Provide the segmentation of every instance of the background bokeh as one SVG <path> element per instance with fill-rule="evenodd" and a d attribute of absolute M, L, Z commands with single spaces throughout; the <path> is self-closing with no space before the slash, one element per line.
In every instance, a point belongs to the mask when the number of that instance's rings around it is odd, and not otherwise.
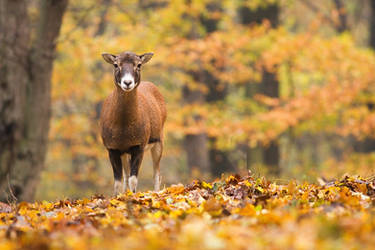
<path fill-rule="evenodd" d="M 245 174 L 250 170 L 256 175 L 264 175 L 279 182 L 292 178 L 312 181 L 319 177 L 330 179 L 347 173 L 368 176 L 374 173 L 375 153 L 375 108 L 375 54 L 375 4 L 370 0 L 280 0 L 138 0 L 71 1 L 66 12 L 58 43 L 52 81 L 52 117 L 46 166 L 37 189 L 37 199 L 73 198 L 87 196 L 97 193 L 108 194 L 112 192 L 113 177 L 106 150 L 101 142 L 98 121 L 102 101 L 114 88 L 112 66 L 102 61 L 101 52 L 118 53 L 132 50 L 137 53 L 154 52 L 154 57 L 142 70 L 142 79 L 152 81 L 159 87 L 167 102 L 168 116 L 165 129 L 165 150 L 161 165 L 162 181 L 164 185 L 181 182 L 185 183 L 194 178 L 211 180 L 227 173 Z M 148 153 L 140 171 L 140 190 L 152 188 L 152 168 Z"/>

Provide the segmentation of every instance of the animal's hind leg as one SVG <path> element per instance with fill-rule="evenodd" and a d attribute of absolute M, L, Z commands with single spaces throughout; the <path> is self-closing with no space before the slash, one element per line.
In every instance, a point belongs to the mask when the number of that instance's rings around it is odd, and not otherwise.
<path fill-rule="evenodd" d="M 163 149 L 163 145 L 162 142 L 158 142 L 151 148 L 151 152 L 153 163 L 154 184 L 154 190 L 159 192 L 160 188 L 161 179 L 160 174 L 160 162 L 162 154 Z"/>
<path fill-rule="evenodd" d="M 114 177 L 114 194 L 117 195 L 121 190 L 122 184 L 121 182 L 123 173 L 121 159 L 121 153 L 119 150 L 115 150 L 109 149 L 108 151 L 111 164 L 113 169 Z"/>
<path fill-rule="evenodd" d="M 130 155 L 125 153 L 121 156 L 123 170 L 124 174 L 123 187 L 123 191 L 124 193 L 127 189 L 127 188 L 130 172 Z"/>

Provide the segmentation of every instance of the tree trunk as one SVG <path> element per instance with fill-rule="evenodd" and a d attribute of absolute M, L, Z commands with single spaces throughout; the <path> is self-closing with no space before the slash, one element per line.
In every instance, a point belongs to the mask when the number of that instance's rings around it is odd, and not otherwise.
<path fill-rule="evenodd" d="M 4 200 L 8 199 L 11 192 L 18 200 L 33 200 L 40 173 L 43 168 L 45 158 L 49 127 L 51 97 L 50 92 L 51 85 L 50 83 L 56 42 L 68 0 L 41 0 L 39 20 L 37 24 L 34 39 L 30 41 L 31 28 L 28 17 L 26 0 L 0 0 L 0 7 L 1 19 L 0 23 L 1 31 L 1 53 L 0 63 L 1 71 L 0 118 L 0 136 L 3 147 L 0 151 L 0 170 L 1 174 L 0 185 L 3 191 L 0 195 L 0 199 Z"/>
<path fill-rule="evenodd" d="M 210 172 L 213 177 L 220 177 L 222 173 L 230 172 L 232 173 L 236 172 L 236 168 L 230 159 L 228 151 L 221 150 L 216 147 L 215 143 L 217 139 L 216 137 L 209 137 L 209 154 Z M 220 81 L 213 75 L 207 71 L 203 71 L 202 73 L 204 77 L 202 78 L 207 88 L 208 86 L 208 91 L 205 97 L 206 102 L 210 103 L 214 103 L 220 101 L 224 101 L 228 93 L 228 89 L 226 84 L 223 88 L 220 88 Z"/>
<path fill-rule="evenodd" d="M 207 146 L 208 146 L 207 140 L 208 140 L 207 136 L 204 132 L 199 134 L 190 134 L 186 135 L 184 141 L 184 145 L 187 156 L 187 162 L 191 176 L 194 178 L 201 177 L 206 177 L 209 172 L 209 165 L 208 150 Z"/>
<path fill-rule="evenodd" d="M 271 141 L 269 145 L 263 147 L 263 162 L 268 168 L 269 173 L 276 176 L 280 175 L 281 171 L 279 164 L 280 157 L 280 153 L 279 144 L 277 139 Z M 269 72 L 264 68 L 262 76 L 262 82 L 260 88 L 260 92 L 264 95 L 275 98 L 279 98 L 279 85 L 276 74 Z"/>
<path fill-rule="evenodd" d="M 248 25 L 254 23 L 261 24 L 265 18 L 270 22 L 272 28 L 276 28 L 279 24 L 279 15 L 280 9 L 278 4 L 271 4 L 263 8 L 262 6 L 255 10 L 252 10 L 246 6 L 241 6 L 238 10 L 239 20 L 241 24 Z M 269 143 L 269 145 L 262 148 L 263 154 L 263 163 L 267 166 L 270 173 L 274 175 L 279 175 L 281 171 L 279 166 L 280 152 L 279 147 L 278 140 L 274 140 Z M 269 72 L 265 69 L 263 69 L 262 77 L 262 81 L 258 88 L 258 92 L 270 97 L 279 98 L 279 85 L 276 74 L 272 72 Z M 248 98 L 251 98 L 253 90 L 249 83 L 249 87 L 247 92 Z M 251 153 L 247 152 L 247 155 L 251 155 Z"/>
<path fill-rule="evenodd" d="M 375 139 L 369 138 L 365 138 L 361 141 L 355 138 L 351 138 L 351 142 L 353 146 L 354 151 L 362 153 L 370 153 L 375 151 Z M 369 3 L 371 10 L 371 15 L 369 21 L 369 38 L 368 45 L 371 49 L 375 50 L 375 2 L 374 0 L 370 0 Z M 368 109 L 373 112 L 375 105 L 373 102 L 369 101 L 366 104 Z"/>
<path fill-rule="evenodd" d="M 184 142 L 184 146 L 187 158 L 187 164 L 191 175 L 195 178 L 197 178 L 196 174 L 201 174 L 205 177 L 209 172 L 209 167 L 208 144 L 208 139 L 206 133 L 202 133 L 198 134 L 189 134 L 185 135 Z M 186 85 L 183 89 L 183 97 L 186 104 L 200 103 L 204 103 L 204 96 L 202 92 L 198 90 L 191 90 Z M 194 117 L 195 121 L 199 121 L 202 117 Z M 190 73 L 196 76 L 198 75 L 194 73 Z"/>
<path fill-rule="evenodd" d="M 213 177 L 220 177 L 222 173 L 230 172 L 234 173 L 236 170 L 235 164 L 232 163 L 229 156 L 230 152 L 218 149 L 215 144 L 217 137 L 209 137 L 209 158 L 210 172 Z M 228 88 L 226 84 L 220 87 L 221 82 L 212 74 L 206 70 L 202 70 L 201 74 L 203 79 L 202 80 L 207 88 L 208 88 L 208 92 L 205 96 L 205 101 L 209 103 L 213 103 L 221 101 L 224 101 L 228 93 Z M 210 18 L 202 15 L 200 18 L 201 23 L 207 33 L 208 34 L 217 31 L 219 22 L 220 20 L 217 18 Z M 212 2 L 208 3 L 206 7 L 208 12 L 223 12 L 223 10 L 220 2 Z"/>
<path fill-rule="evenodd" d="M 334 2 L 336 9 L 338 12 L 338 16 L 339 22 L 336 28 L 336 30 L 340 33 L 342 33 L 349 30 L 348 29 L 347 15 L 345 7 L 342 1 L 343 0 L 334 0 Z"/>
<path fill-rule="evenodd" d="M 207 134 L 203 132 L 199 134 L 186 134 L 184 138 L 184 143 L 183 143 L 186 154 L 187 161 L 187 165 L 191 176 L 194 178 L 200 177 L 195 175 L 199 174 L 205 178 L 209 173 L 209 162 L 208 139 Z M 199 90 L 191 90 L 188 86 L 184 86 L 182 90 L 183 102 L 188 105 L 191 104 L 203 104 L 205 100 L 204 94 Z M 193 40 L 200 38 L 197 29 L 200 21 L 195 17 L 186 15 L 186 18 L 190 19 L 193 24 L 191 29 L 188 38 Z M 191 75 L 195 82 L 202 82 L 202 72 L 198 71 L 190 71 L 186 73 Z M 193 118 L 197 121 L 201 119 L 200 115 Z M 190 4 L 189 0 L 186 4 Z"/>
<path fill-rule="evenodd" d="M 0 0 L 0 7 L 0 82 L 1 80 L 0 89 L 0 141 L 1 145 L 0 150 L 0 190 L 2 190 L 1 197 L 4 198 L 5 194 L 4 192 L 7 186 L 7 179 L 15 157 L 19 157 L 22 135 L 24 128 L 24 110 L 26 106 L 26 87 L 28 83 L 28 74 L 27 59 L 28 47 L 30 35 L 30 29 L 29 22 L 27 18 L 27 6 L 26 1 L 16 0 Z"/>
<path fill-rule="evenodd" d="M 249 25 L 253 23 L 257 23 L 258 24 L 262 23 L 265 18 L 270 22 L 272 28 L 276 28 L 279 24 L 279 20 L 280 8 L 278 4 L 275 4 L 271 4 L 265 7 L 260 7 L 256 10 L 252 10 L 246 6 L 241 6 L 238 10 L 239 22 L 242 24 Z M 273 140 L 266 146 L 262 147 L 263 155 L 263 163 L 268 167 L 268 172 L 274 175 L 279 175 L 281 171 L 279 166 L 280 156 L 280 152 L 278 140 Z M 264 95 L 271 97 L 278 98 L 279 96 L 279 85 L 276 74 L 272 72 L 269 72 L 265 69 L 263 69 L 262 77 L 262 81 L 258 87 L 258 92 Z M 249 99 L 253 95 L 254 89 L 250 85 L 247 92 Z M 247 152 L 248 156 L 252 153 Z"/>
<path fill-rule="evenodd" d="M 369 46 L 373 49 L 375 50 L 375 1 L 371 0 L 368 2 L 370 2 L 371 10 L 371 14 L 369 26 Z"/>
<path fill-rule="evenodd" d="M 375 50 L 375 2 L 374 0 L 370 0 L 371 12 L 371 16 L 369 26 L 369 47 L 374 50 Z M 365 153 L 369 153 L 375 151 L 375 139 L 370 138 L 366 138 L 361 142 L 357 142 L 355 146 L 354 147 L 356 151 Z M 373 102 L 369 101 L 368 103 L 367 101 L 367 107 L 370 111 L 374 112 L 375 105 Z"/>
<path fill-rule="evenodd" d="M 269 145 L 263 148 L 263 157 L 264 163 L 268 168 L 269 173 L 273 175 L 279 176 L 281 172 L 279 161 L 280 161 L 280 154 L 279 143 L 277 139 L 271 141 Z M 269 72 L 264 68 L 262 76 L 262 80 L 260 88 L 261 93 L 267 96 L 275 98 L 279 98 L 279 83 L 275 72 Z M 275 4 L 267 8 L 264 12 L 265 16 L 267 17 L 270 22 L 272 27 L 275 28 L 279 25 L 279 14 L 280 10 L 279 5 Z"/>
<path fill-rule="evenodd" d="M 229 160 L 228 152 L 223 151 L 216 148 L 215 145 L 216 138 L 214 137 L 209 138 L 204 132 L 200 134 L 190 134 L 185 136 L 184 144 L 187 155 L 188 166 L 191 172 L 191 173 L 198 172 L 202 173 L 206 175 L 219 176 L 224 172 L 235 171 L 235 169 Z M 188 87 L 184 87 L 183 93 L 184 101 L 189 104 L 195 103 L 214 102 L 224 100 L 227 94 L 227 90 L 226 86 L 221 89 L 218 88 L 220 81 L 213 75 L 205 69 L 201 69 L 193 72 L 189 72 L 195 81 L 203 83 L 208 89 L 207 95 L 202 93 L 203 92 L 190 90 Z M 192 18 L 192 22 L 195 22 L 203 27 L 207 34 L 214 32 L 218 29 L 218 23 L 220 21 L 216 18 L 209 18 L 203 15 L 201 15 L 198 19 Z M 211 12 L 222 11 L 221 4 L 218 2 L 211 2 L 206 4 L 207 11 Z M 191 39 L 195 39 L 199 38 L 195 29 L 190 34 Z M 196 121 L 200 119 L 200 117 L 195 117 Z M 198 169 L 199 171 L 194 171 L 194 169 Z"/>

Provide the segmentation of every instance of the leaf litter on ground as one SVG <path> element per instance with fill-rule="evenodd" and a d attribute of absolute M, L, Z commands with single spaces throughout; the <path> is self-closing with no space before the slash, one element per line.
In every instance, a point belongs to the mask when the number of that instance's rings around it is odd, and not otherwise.
<path fill-rule="evenodd" d="M 248 176 L 231 175 L 210 183 L 196 180 L 185 186 L 181 184 L 171 186 L 159 192 L 148 191 L 135 193 L 128 192 L 115 197 L 96 196 L 77 200 L 66 199 L 53 202 L 46 201 L 30 203 L 22 202 L 11 206 L 0 202 L 0 249 L 140 249 L 262 249 L 266 248 L 279 249 L 292 248 L 299 249 L 354 248 L 370 248 L 375 245 L 375 178 L 364 178 L 357 176 L 345 176 L 338 180 L 329 181 L 319 178 L 318 184 L 306 183 L 298 183 L 293 180 L 286 184 L 278 184 L 265 179 Z"/>

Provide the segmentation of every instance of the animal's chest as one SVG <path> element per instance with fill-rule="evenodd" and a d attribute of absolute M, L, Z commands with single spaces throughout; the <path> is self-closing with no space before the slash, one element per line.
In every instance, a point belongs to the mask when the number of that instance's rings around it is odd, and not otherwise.
<path fill-rule="evenodd" d="M 102 136 L 104 145 L 108 148 L 123 150 L 126 150 L 131 147 L 139 145 L 144 145 L 146 140 L 145 136 L 147 133 L 145 126 L 135 124 L 128 126 L 123 126 L 116 128 L 105 126 L 102 127 Z"/>

